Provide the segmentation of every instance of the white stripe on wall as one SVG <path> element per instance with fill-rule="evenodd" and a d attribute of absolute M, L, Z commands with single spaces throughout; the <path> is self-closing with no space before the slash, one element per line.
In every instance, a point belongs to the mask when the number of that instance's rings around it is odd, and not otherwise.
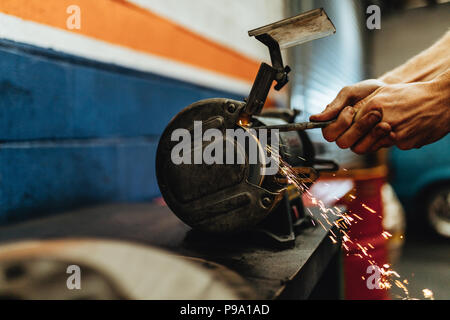
<path fill-rule="evenodd" d="M 153 73 L 186 82 L 202 86 L 245 96 L 249 94 L 251 87 L 251 83 L 215 72 L 154 55 L 144 53 L 121 46 L 112 44 L 85 36 L 66 31 L 16 17 L 0 13 L 0 37 L 5 39 L 49 49 L 105 63 L 126 67 L 140 71 Z M 272 96 L 278 103 L 284 105 L 287 100 L 285 93 L 274 92 Z"/>
<path fill-rule="evenodd" d="M 186 1 L 180 0 L 127 0 L 130 2 L 150 10 L 211 40 L 257 60 L 270 60 L 267 48 L 254 39 L 248 36 L 248 31 L 267 24 L 286 18 L 285 13 L 285 0 L 228 0 L 224 1 L 210 0 L 190 0 Z"/>

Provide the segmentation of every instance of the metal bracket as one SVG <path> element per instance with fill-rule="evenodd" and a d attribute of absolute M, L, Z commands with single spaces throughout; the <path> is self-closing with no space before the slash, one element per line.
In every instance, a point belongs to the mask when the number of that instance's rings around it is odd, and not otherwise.
<path fill-rule="evenodd" d="M 260 68 L 243 112 L 245 116 L 259 115 L 264 105 L 273 82 L 277 82 L 275 89 L 280 91 L 289 81 L 288 75 L 291 71 L 290 67 L 284 66 L 280 48 L 284 49 L 310 41 L 328 36 L 335 33 L 336 29 L 324 10 L 320 8 L 303 13 L 293 17 L 276 22 L 266 26 L 249 31 L 249 36 L 254 37 L 269 48 L 270 55 L 272 62 L 272 66 L 263 63 Z"/>
<path fill-rule="evenodd" d="M 288 83 L 289 79 L 288 75 L 292 69 L 288 66 L 284 66 L 280 47 L 277 41 L 268 34 L 267 33 L 256 36 L 255 38 L 267 46 L 269 50 L 272 63 L 272 67 L 265 63 L 262 63 L 243 111 L 248 115 L 256 115 L 260 114 L 269 94 L 273 81 L 277 82 L 275 90 L 279 91 Z"/>

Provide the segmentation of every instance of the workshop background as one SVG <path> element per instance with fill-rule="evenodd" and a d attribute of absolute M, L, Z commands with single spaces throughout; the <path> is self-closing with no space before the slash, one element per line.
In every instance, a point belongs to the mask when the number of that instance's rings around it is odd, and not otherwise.
<path fill-rule="evenodd" d="M 434 43 L 450 26 L 450 2 L 443 0 L 434 1 L 270 0 L 229 0 L 225 2 L 206 0 L 45 0 L 1 0 L 0 8 L 0 224 L 7 225 L 90 205 L 115 202 L 148 202 L 160 198 L 154 167 L 158 140 L 167 123 L 185 106 L 204 98 L 225 97 L 241 100 L 248 95 L 261 61 L 269 61 L 266 47 L 248 37 L 248 30 L 312 9 L 323 7 L 336 25 L 336 35 L 297 47 L 284 53 L 292 70 L 290 87 L 270 95 L 267 107 L 300 109 L 299 121 L 325 108 L 343 86 L 380 75 Z M 419 150 L 405 152 L 396 149 L 367 156 L 359 156 L 326 143 L 318 130 L 310 133 L 320 157 L 336 159 L 344 169 L 334 179 L 352 179 L 360 188 L 359 198 L 385 211 L 384 226 L 393 236 L 388 243 L 380 244 L 379 260 L 391 259 L 401 273 L 409 277 L 414 296 L 419 296 L 423 287 L 432 289 L 437 299 L 450 299 L 450 243 L 428 225 L 429 204 L 440 199 L 448 202 L 440 221 L 448 237 L 450 165 L 450 137 Z M 356 298 L 366 294 L 368 298 L 387 299 L 386 295 L 375 292 L 360 292 L 366 289 L 351 284 L 352 261 L 346 267 L 346 298 Z M 378 4 L 382 10 L 382 30 L 368 30 L 366 9 L 369 4 Z M 81 28 L 69 29 L 66 20 L 73 13 L 66 10 L 73 5 L 81 7 Z M 388 179 L 405 210 L 401 208 L 395 194 L 386 189 Z M 350 200 L 344 196 L 342 203 L 351 206 Z M 364 194 L 370 188 L 377 188 L 374 192 Z"/>

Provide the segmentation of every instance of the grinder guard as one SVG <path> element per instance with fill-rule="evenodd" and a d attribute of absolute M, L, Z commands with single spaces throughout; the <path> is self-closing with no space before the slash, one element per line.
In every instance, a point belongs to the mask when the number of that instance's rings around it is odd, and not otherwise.
<path fill-rule="evenodd" d="M 292 210 L 292 201 L 296 201 L 298 219 L 302 218 L 302 206 L 298 201 L 300 194 L 292 200 L 292 196 L 286 193 L 287 181 L 280 176 L 265 176 L 261 174 L 263 163 L 249 164 L 247 151 L 244 146 L 239 145 L 237 140 L 232 141 L 236 146 L 236 150 L 244 153 L 245 164 L 241 165 L 211 164 L 189 164 L 175 165 L 171 160 L 171 151 L 178 141 L 171 141 L 173 131 L 177 129 L 186 129 L 192 133 L 194 121 L 202 121 L 202 135 L 206 130 L 214 128 L 221 131 L 226 144 L 226 129 L 237 129 L 239 116 L 246 103 L 227 99 L 210 99 L 195 103 L 178 114 L 170 123 L 162 135 L 158 148 L 156 166 L 157 177 L 161 192 L 171 210 L 184 222 L 195 229 L 211 233 L 227 233 L 247 230 L 264 225 L 264 220 L 275 210 L 282 200 L 283 216 Z M 313 145 L 305 132 L 280 132 L 280 157 L 294 167 L 303 169 L 303 176 L 309 172 L 311 176 L 305 178 L 306 184 L 310 184 L 319 176 L 314 166 L 316 162 Z M 277 112 L 271 111 L 267 113 L 272 117 L 260 116 L 254 119 L 255 126 L 284 122 L 286 112 L 281 111 L 277 119 Z M 280 228 L 274 224 L 273 221 L 263 228 L 264 232 L 282 240 L 288 238 L 280 233 Z M 191 140 L 191 158 L 194 153 L 195 143 Z M 270 227 L 278 228 L 278 232 L 266 230 Z M 202 142 L 202 149 L 212 142 Z M 262 146 L 258 144 L 259 151 L 263 153 Z M 331 162 L 333 171 L 335 166 Z M 283 226 L 281 230 L 287 230 Z"/>
<path fill-rule="evenodd" d="M 277 191 L 272 192 L 261 187 L 263 178 L 259 173 L 262 165 L 249 165 L 247 155 L 245 155 L 245 165 L 222 165 L 218 164 L 208 165 L 204 164 L 176 165 L 171 161 L 171 150 L 178 142 L 171 141 L 172 131 L 182 128 L 192 131 L 194 121 L 200 121 L 204 124 L 202 133 L 208 129 L 220 129 L 226 141 L 226 129 L 236 129 L 240 112 L 246 103 L 225 99 L 211 99 L 195 103 L 184 110 L 173 119 L 162 135 L 158 148 L 156 166 L 157 177 L 161 192 L 168 205 L 180 219 L 193 228 L 208 232 L 223 233 L 244 230 L 261 222 L 281 199 L 282 195 Z M 243 148 L 233 141 L 238 151 Z M 208 144 L 203 144 L 203 149 Z"/>

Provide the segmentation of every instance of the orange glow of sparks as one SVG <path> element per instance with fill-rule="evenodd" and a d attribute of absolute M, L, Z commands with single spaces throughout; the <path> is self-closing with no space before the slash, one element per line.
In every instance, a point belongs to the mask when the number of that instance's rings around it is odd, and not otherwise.
<path fill-rule="evenodd" d="M 390 232 L 384 231 L 382 234 L 382 236 L 386 239 L 390 239 L 388 238 L 392 237 L 392 234 L 388 233 Z"/>
<path fill-rule="evenodd" d="M 271 155 L 278 154 L 276 161 L 280 164 L 280 172 L 286 179 L 286 181 L 294 186 L 302 193 L 310 199 L 311 203 L 319 208 L 320 214 L 314 214 L 308 207 L 306 210 L 312 218 L 315 227 L 317 222 L 324 230 L 331 233 L 329 237 L 333 244 L 339 244 L 338 237 L 333 231 L 326 228 L 324 223 L 336 227 L 342 237 L 341 245 L 345 252 L 346 256 L 352 255 L 358 257 L 373 266 L 378 266 L 369 252 L 376 249 L 371 243 L 367 243 L 368 249 L 355 241 L 358 239 L 352 239 L 346 231 L 353 223 L 356 224 L 358 222 L 349 215 L 351 215 L 360 221 L 364 220 L 361 216 L 351 212 L 343 212 L 337 207 L 332 208 L 327 208 L 321 200 L 315 198 L 309 191 L 309 186 L 304 183 L 304 179 L 287 163 L 279 156 L 279 153 L 273 153 L 271 147 L 266 147 Z M 382 275 L 379 284 L 380 288 L 387 290 L 391 289 L 394 285 L 402 290 L 406 297 L 405 299 L 410 299 L 407 285 L 410 283 L 405 279 L 400 282 L 401 276 L 393 270 L 389 264 L 385 264 L 380 270 Z M 426 299 L 434 299 L 433 292 L 427 288 L 422 291 Z M 346 223 L 335 223 L 331 224 L 329 219 L 331 215 L 336 216 Z M 348 243 L 355 244 L 360 253 L 351 253 Z M 361 204 L 363 208 L 374 214 L 377 212 L 365 204 Z M 386 239 L 393 237 L 389 232 L 385 231 L 381 235 Z M 349 197 L 354 200 L 358 198 L 351 193 Z M 241 120 L 240 125 L 246 125 L 245 119 Z M 364 275 L 361 279 L 365 280 Z M 333 216 L 332 220 L 336 220 Z"/>
<path fill-rule="evenodd" d="M 246 127 L 248 127 L 250 123 L 250 116 L 244 113 L 242 113 L 238 121 L 238 125 L 245 128 Z"/>
<path fill-rule="evenodd" d="M 433 292 L 429 289 L 423 289 L 422 291 L 425 298 L 427 299 L 434 300 L 434 296 Z"/>
<path fill-rule="evenodd" d="M 362 207 L 364 208 L 368 211 L 375 214 L 376 212 L 376 211 L 369 207 L 365 204 L 363 202 Z"/>

